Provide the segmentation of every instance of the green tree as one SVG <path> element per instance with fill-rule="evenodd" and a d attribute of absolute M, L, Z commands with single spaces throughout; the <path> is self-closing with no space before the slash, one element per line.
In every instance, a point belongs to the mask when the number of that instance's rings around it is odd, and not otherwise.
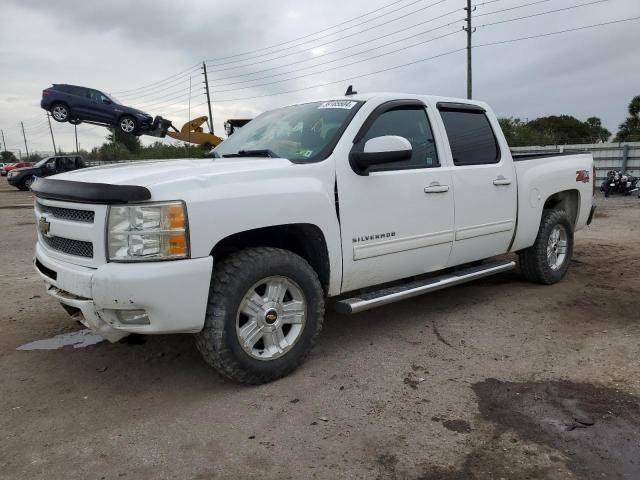
<path fill-rule="evenodd" d="M 13 153 L 14 152 L 7 151 L 3 151 L 1 152 L 0 153 L 0 159 L 2 163 L 17 163 L 17 159 Z"/>
<path fill-rule="evenodd" d="M 628 109 L 629 117 L 620 125 L 614 141 L 618 142 L 633 141 L 640 141 L 640 95 L 634 97 L 629 104 Z"/>
<path fill-rule="evenodd" d="M 132 153 L 138 152 L 142 149 L 142 145 L 140 140 L 138 136 L 127 134 L 122 132 L 118 129 L 112 129 L 112 127 L 106 137 L 106 140 L 112 143 L 118 143 L 124 146 L 126 150 Z"/>
<path fill-rule="evenodd" d="M 544 132 L 538 131 L 529 126 L 529 124 L 517 118 L 510 117 L 508 118 L 500 118 L 499 122 L 504 133 L 508 143 L 511 147 L 537 145 L 546 145 L 553 144 L 553 138 Z"/>
<path fill-rule="evenodd" d="M 611 132 L 607 129 L 602 126 L 601 118 L 595 117 L 590 117 L 585 122 L 588 126 L 590 130 L 592 138 L 596 139 L 596 141 L 607 142 L 611 136 Z"/>
<path fill-rule="evenodd" d="M 590 143 L 594 140 L 591 135 L 591 129 L 586 122 L 582 122 L 574 117 L 569 115 L 561 115 L 559 116 L 551 116 L 543 117 L 530 121 L 527 125 L 535 130 L 548 136 L 553 139 L 553 143 L 558 144 L 581 143 Z"/>

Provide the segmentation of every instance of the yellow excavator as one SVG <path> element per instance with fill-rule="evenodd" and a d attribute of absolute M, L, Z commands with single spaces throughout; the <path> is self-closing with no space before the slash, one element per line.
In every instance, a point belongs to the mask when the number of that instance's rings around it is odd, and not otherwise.
<path fill-rule="evenodd" d="M 200 116 L 186 123 L 178 130 L 172 125 L 170 121 L 162 120 L 156 123 L 162 125 L 152 136 L 164 136 L 163 133 L 174 139 L 205 146 L 207 148 L 213 148 L 224 140 L 212 133 L 205 132 L 202 126 L 207 122 L 208 116 Z M 225 122 L 225 130 L 228 136 L 230 135 L 250 121 L 249 119 L 230 119 Z"/>

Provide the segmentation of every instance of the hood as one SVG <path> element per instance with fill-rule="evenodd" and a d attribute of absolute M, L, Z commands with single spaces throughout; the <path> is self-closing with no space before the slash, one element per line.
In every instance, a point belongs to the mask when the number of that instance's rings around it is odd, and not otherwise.
<path fill-rule="evenodd" d="M 114 164 L 97 167 L 85 168 L 56 175 L 52 178 L 63 180 L 120 185 L 135 185 L 147 187 L 160 184 L 178 182 L 182 180 L 195 178 L 199 179 L 260 171 L 269 172 L 277 169 L 290 168 L 294 166 L 289 160 L 277 158 L 249 157 L 241 158 L 215 158 L 141 161 L 122 164 Z"/>
<path fill-rule="evenodd" d="M 14 172 L 18 172 L 16 173 L 22 172 L 38 170 L 41 168 L 32 166 L 31 167 L 27 167 L 13 168 L 9 171 Z"/>

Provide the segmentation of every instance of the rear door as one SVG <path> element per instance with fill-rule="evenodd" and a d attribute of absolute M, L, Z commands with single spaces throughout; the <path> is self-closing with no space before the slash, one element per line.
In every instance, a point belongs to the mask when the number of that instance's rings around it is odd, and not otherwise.
<path fill-rule="evenodd" d="M 448 153 L 454 166 L 452 172 L 455 201 L 455 239 L 448 265 L 452 266 L 493 256 L 507 252 L 516 226 L 517 204 L 517 185 L 514 166 L 508 151 L 502 152 L 495 132 L 500 131 L 497 118 L 478 105 L 442 102 L 437 104 L 443 126 L 447 136 L 449 146 Z"/>
<path fill-rule="evenodd" d="M 81 87 L 69 86 L 70 100 L 70 105 L 73 115 L 78 116 L 82 120 L 91 120 L 93 119 L 90 114 L 90 101 L 88 89 Z"/>
<path fill-rule="evenodd" d="M 378 165 L 365 172 L 358 172 L 349 164 L 348 151 L 337 157 L 337 189 L 343 253 L 343 292 L 441 269 L 446 265 L 453 241 L 453 192 L 450 168 L 440 162 L 439 153 L 442 148 L 440 135 L 433 135 L 431 113 L 424 104 L 417 100 L 400 100 L 382 103 L 372 111 L 355 137 L 351 151 L 362 151 L 367 140 L 386 135 L 396 135 L 406 138 L 412 145 L 413 154 L 409 160 Z"/>

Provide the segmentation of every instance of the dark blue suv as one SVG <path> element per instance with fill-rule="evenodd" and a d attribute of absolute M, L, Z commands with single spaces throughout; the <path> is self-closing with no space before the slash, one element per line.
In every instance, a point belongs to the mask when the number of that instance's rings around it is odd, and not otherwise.
<path fill-rule="evenodd" d="M 65 84 L 55 84 L 42 92 L 41 107 L 50 112 L 55 121 L 76 124 L 84 122 L 111 126 L 119 129 L 124 133 L 138 135 L 150 131 L 154 126 L 154 119 L 148 114 L 134 108 L 125 106 L 112 97 L 95 89 Z"/>

